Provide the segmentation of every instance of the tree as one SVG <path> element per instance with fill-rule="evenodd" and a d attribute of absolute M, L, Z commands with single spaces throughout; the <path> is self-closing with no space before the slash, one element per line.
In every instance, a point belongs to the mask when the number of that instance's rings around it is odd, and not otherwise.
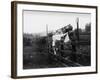
<path fill-rule="evenodd" d="M 90 32 L 91 30 L 91 23 L 87 23 L 85 26 L 85 30 L 86 32 Z"/>

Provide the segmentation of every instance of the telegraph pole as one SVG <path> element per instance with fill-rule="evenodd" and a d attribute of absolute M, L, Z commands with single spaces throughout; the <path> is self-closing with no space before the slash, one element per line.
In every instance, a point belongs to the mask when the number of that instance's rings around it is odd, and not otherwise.
<path fill-rule="evenodd" d="M 48 24 L 46 24 L 46 29 L 47 41 L 47 49 L 48 51 L 47 52 L 49 53 L 49 43 L 48 39 L 49 41 L 48 34 Z"/>
<path fill-rule="evenodd" d="M 48 24 L 46 24 L 46 33 L 48 37 Z"/>
<path fill-rule="evenodd" d="M 47 45 L 48 43 L 48 24 L 46 24 L 46 29 L 47 41 Z"/>
<path fill-rule="evenodd" d="M 76 37 L 77 35 L 77 40 L 76 47 L 80 48 L 79 43 L 79 18 L 76 19 L 77 28 Z M 74 54 L 73 53 L 73 58 L 76 63 L 77 61 L 77 57 L 76 50 Z"/>
<path fill-rule="evenodd" d="M 77 18 L 77 35 L 78 45 L 79 47 L 79 18 Z"/>

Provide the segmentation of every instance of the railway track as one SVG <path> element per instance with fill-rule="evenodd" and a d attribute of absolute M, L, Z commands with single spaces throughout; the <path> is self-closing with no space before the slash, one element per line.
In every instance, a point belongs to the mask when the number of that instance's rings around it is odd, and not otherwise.
<path fill-rule="evenodd" d="M 51 52 L 51 56 L 56 60 L 66 67 L 72 67 L 83 66 L 80 64 L 72 61 L 67 58 L 61 57 L 63 56 L 55 55 L 52 53 Z"/>

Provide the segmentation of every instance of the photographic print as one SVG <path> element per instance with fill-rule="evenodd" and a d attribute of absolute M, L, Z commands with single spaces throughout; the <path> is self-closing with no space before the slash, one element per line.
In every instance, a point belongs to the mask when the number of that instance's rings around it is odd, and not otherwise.
<path fill-rule="evenodd" d="M 12 35 L 12 48 L 13 46 L 12 55 L 12 60 L 13 58 L 12 65 L 12 76 L 13 78 L 24 77 L 34 77 L 51 76 L 75 74 L 94 73 L 98 72 L 97 71 L 97 63 L 96 65 L 97 57 L 97 30 L 96 32 L 97 26 L 97 7 L 95 6 L 85 6 L 73 5 L 57 4 L 43 3 L 25 2 L 21 2 L 16 1 L 12 2 L 12 14 L 14 20 L 12 22 L 12 30 L 15 31 Z M 14 39 L 16 38 L 17 40 Z"/>
<path fill-rule="evenodd" d="M 23 49 L 23 67 L 24 69 L 37 68 L 43 68 L 62 67 L 68 67 L 73 66 L 71 67 L 78 66 L 90 66 L 91 64 L 91 54 L 90 56 L 91 46 L 90 42 L 91 40 L 91 14 L 77 13 L 65 13 L 55 12 L 37 11 L 23 11 Z"/>

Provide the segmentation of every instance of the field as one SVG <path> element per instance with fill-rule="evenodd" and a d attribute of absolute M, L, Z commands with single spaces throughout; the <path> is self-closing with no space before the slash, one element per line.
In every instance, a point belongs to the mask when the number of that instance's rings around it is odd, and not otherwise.
<path fill-rule="evenodd" d="M 52 59 L 51 61 L 50 56 L 48 52 L 48 49 L 46 48 L 48 48 L 46 43 L 42 42 L 43 41 L 39 39 L 39 42 L 38 39 L 34 38 L 37 40 L 35 41 L 33 41 L 29 46 L 29 44 L 28 42 L 28 46 L 24 46 L 23 51 L 24 51 L 23 64 L 24 65 L 23 68 L 25 69 L 40 68 L 49 68 L 60 67 L 64 67 L 65 65 L 59 61 Z M 43 38 L 44 40 L 44 37 Z"/>

